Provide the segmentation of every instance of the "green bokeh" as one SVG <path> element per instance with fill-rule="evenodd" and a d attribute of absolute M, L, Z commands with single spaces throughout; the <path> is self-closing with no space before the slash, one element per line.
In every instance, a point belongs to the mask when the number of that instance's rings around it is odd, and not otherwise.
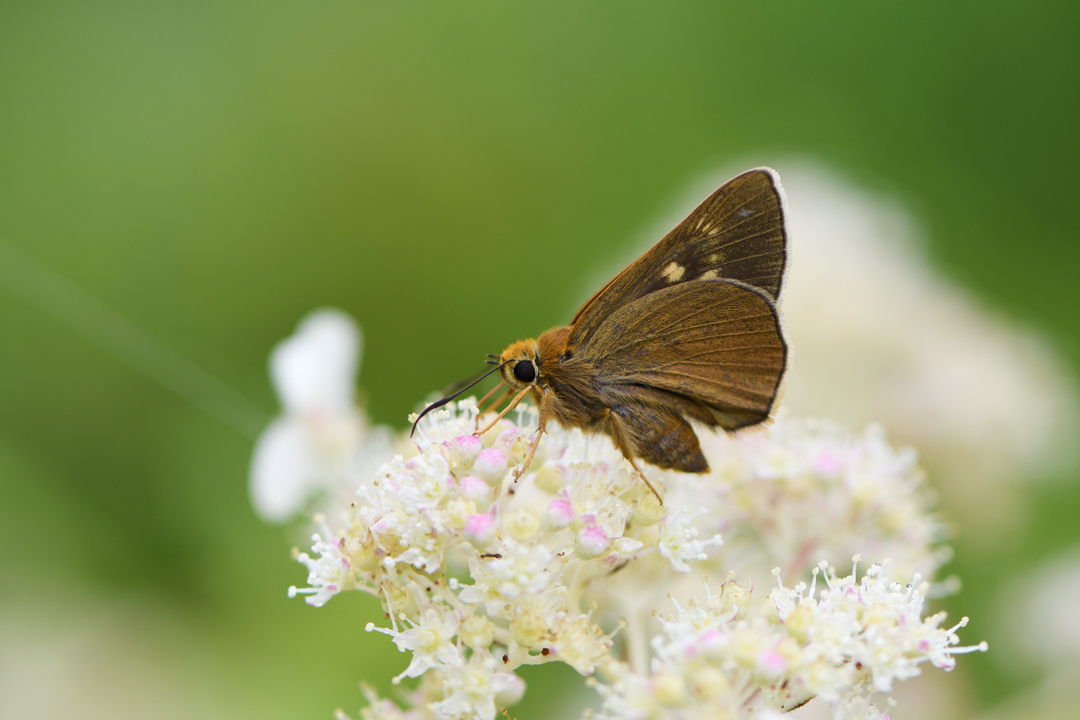
<path fill-rule="evenodd" d="M 546 2 L 402 2 L 4 3 L 0 8 L 0 238 L 21 248 L 273 414 L 276 405 L 264 371 L 268 351 L 314 306 L 337 305 L 360 319 L 367 339 L 361 378 L 373 419 L 398 425 L 424 394 L 475 371 L 483 354 L 567 319 L 594 279 L 699 175 L 739 160 L 748 166 L 789 156 L 812 156 L 906 202 L 925 226 L 934 260 L 996 308 L 1043 331 L 1075 367 L 1080 360 L 1077 272 L 1080 249 L 1075 210 L 1080 187 L 1080 6 L 1074 3 L 780 2 Z M 352 596 L 317 611 L 285 598 L 285 588 L 304 579 L 281 530 L 260 525 L 248 507 L 245 484 L 251 440 L 194 408 L 26 301 L 0 291 L 0 602 L 15 603 L 29 591 L 63 597 L 69 583 L 115 597 L 138 595 L 168 607 L 197 638 L 230 711 L 260 718 L 327 718 L 334 707 L 357 708 L 356 681 L 365 677 L 384 687 L 406 659 L 362 629 L 376 605 Z M 954 568 L 967 582 L 954 606 L 990 623 L 1002 577 L 1079 540 L 1080 489 L 1073 481 L 1031 491 L 1038 511 L 1021 545 L 993 558 L 966 553 L 961 535 Z M 1031 680 L 1005 674 L 988 656 L 964 658 L 982 704 L 992 704 Z"/>

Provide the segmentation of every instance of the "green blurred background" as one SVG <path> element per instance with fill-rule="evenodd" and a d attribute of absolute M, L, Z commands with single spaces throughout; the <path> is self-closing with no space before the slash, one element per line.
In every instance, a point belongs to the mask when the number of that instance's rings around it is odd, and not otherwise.
<path fill-rule="evenodd" d="M 398 425 L 427 392 L 473 373 L 485 353 L 567 319 L 592 282 L 696 177 L 737 160 L 751 165 L 790 155 L 811 156 L 905 202 L 925 225 L 934 261 L 997 309 L 1042 331 L 1075 368 L 1080 362 L 1077 274 L 1080 249 L 1075 210 L 1080 188 L 1080 4 L 1064 2 L 564 2 L 248 3 L 217 0 L 170 5 L 141 2 L 0 4 L 0 236 L 232 387 L 269 419 L 277 407 L 265 370 L 268 351 L 312 308 L 334 304 L 359 318 L 366 339 L 361 380 L 373 420 Z M 334 707 L 358 708 L 361 677 L 383 686 L 407 658 L 362 629 L 376 607 L 361 597 L 342 597 L 318 611 L 286 598 L 285 589 L 305 577 L 287 553 L 295 537 L 257 521 L 248 504 L 245 479 L 253 441 L 139 373 L 26 298 L 0 288 L 0 609 L 7 627 L 55 628 L 60 647 L 92 618 L 104 628 L 91 649 L 131 633 L 147 655 L 124 660 L 137 667 L 164 667 L 174 683 L 229 717 L 328 718 Z M 1080 485 L 1062 481 L 1031 486 L 1032 518 L 1021 542 L 988 553 L 954 542 L 965 591 L 947 603 L 975 619 L 967 640 L 994 639 L 995 592 L 1010 575 L 1080 539 Z M 961 660 L 979 706 L 989 706 L 1035 682 L 1034 675 L 1006 671 L 987 654 Z M 146 679 L 147 703 L 178 712 L 173 696 Z M 105 650 L 88 653 L 79 663 L 110 663 Z M 543 717 L 543 704 L 515 717 Z M 52 694 L 91 691 L 52 686 Z"/>

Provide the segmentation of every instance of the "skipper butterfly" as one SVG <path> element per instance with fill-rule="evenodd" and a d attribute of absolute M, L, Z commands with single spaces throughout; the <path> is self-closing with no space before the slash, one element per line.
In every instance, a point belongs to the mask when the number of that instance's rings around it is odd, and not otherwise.
<path fill-rule="evenodd" d="M 512 401 L 478 435 L 486 431 L 530 394 L 539 409 L 539 427 L 518 477 L 527 469 L 548 422 L 608 435 L 655 494 L 636 461 L 690 473 L 703 473 L 709 470 L 692 423 L 734 431 L 767 421 L 773 411 L 787 364 L 788 348 L 777 307 L 787 264 L 784 196 L 777 173 L 767 167 L 742 173 L 718 189 L 672 231 L 608 283 L 581 308 L 568 325 L 547 330 L 537 338 L 517 341 L 487 362 L 494 364 Z M 427 408 L 423 414 L 448 402 L 471 385 Z"/>

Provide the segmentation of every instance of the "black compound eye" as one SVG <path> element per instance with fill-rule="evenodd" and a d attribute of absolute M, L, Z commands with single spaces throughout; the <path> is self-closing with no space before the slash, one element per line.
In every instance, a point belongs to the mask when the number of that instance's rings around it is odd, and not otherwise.
<path fill-rule="evenodd" d="M 513 372 L 516 379 L 524 383 L 530 383 L 536 379 L 536 371 L 533 363 L 529 360 L 520 360 L 514 367 Z"/>

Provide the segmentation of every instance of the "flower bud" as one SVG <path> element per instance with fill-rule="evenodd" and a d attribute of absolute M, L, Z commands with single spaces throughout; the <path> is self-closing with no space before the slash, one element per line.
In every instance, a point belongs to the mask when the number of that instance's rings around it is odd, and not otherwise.
<path fill-rule="evenodd" d="M 479 453 L 473 466 L 471 473 L 493 487 L 500 485 L 505 476 L 508 465 L 508 459 L 503 450 L 496 448 L 488 448 Z"/>
<path fill-rule="evenodd" d="M 480 437 L 470 434 L 456 437 L 449 441 L 443 443 L 444 451 L 452 470 L 457 473 L 468 472 L 472 467 L 477 457 L 483 449 L 483 444 Z"/>
<path fill-rule="evenodd" d="M 465 538 L 473 545 L 479 549 L 484 549 L 494 540 L 496 532 L 495 523 L 491 516 L 485 513 L 470 515 L 466 521 L 463 533 Z"/>
<path fill-rule="evenodd" d="M 487 448 L 493 447 L 497 439 L 502 432 L 509 428 L 516 427 L 509 421 L 505 419 L 500 419 L 497 424 L 481 436 L 483 445 Z M 481 425 L 485 424 L 483 416 L 481 418 Z"/>
<path fill-rule="evenodd" d="M 706 630 L 699 635 L 694 645 L 696 653 L 700 653 L 706 658 L 715 662 L 721 662 L 728 644 L 728 640 L 724 635 L 714 628 Z"/>
<path fill-rule="evenodd" d="M 387 596 L 382 599 L 381 603 L 384 612 L 391 612 L 404 613 L 410 616 L 419 614 L 414 595 L 405 589 L 391 583 L 387 583 L 382 587 Z"/>
<path fill-rule="evenodd" d="M 459 481 L 459 490 L 462 497 L 475 503 L 478 510 L 486 511 L 490 505 L 492 492 L 490 487 L 483 481 L 478 478 L 471 476 L 466 476 Z"/>
<path fill-rule="evenodd" d="M 378 536 L 394 536 L 398 535 L 401 527 L 406 521 L 404 513 L 395 510 L 381 517 L 371 526 L 371 532 Z"/>
<path fill-rule="evenodd" d="M 459 638 L 468 646 L 474 649 L 481 649 L 489 647 L 494 640 L 494 625 L 484 616 L 472 615 L 465 619 L 461 624 L 458 631 Z"/>
<path fill-rule="evenodd" d="M 501 449 L 516 463 L 523 462 L 528 453 L 529 447 L 528 435 L 521 429 L 515 426 L 501 432 L 497 438 L 494 447 Z"/>
<path fill-rule="evenodd" d="M 774 650 L 768 650 L 763 652 L 758 656 L 755 669 L 758 675 L 763 678 L 771 680 L 778 678 L 787 670 L 788 664 L 787 659 L 782 655 Z"/>
<path fill-rule="evenodd" d="M 536 609 L 529 607 L 524 607 L 513 619 L 510 624 L 510 629 L 517 643 L 526 648 L 532 648 L 543 640 L 547 628 L 542 616 Z"/>
<path fill-rule="evenodd" d="M 610 539 L 603 529 L 596 525 L 589 525 L 582 529 L 578 534 L 575 540 L 575 554 L 582 559 L 594 559 L 605 553 L 610 545 Z"/>
<path fill-rule="evenodd" d="M 469 516 L 477 511 L 476 502 L 463 498 L 454 498 L 447 503 L 446 508 L 450 526 L 458 530 L 462 530 Z"/>
<path fill-rule="evenodd" d="M 504 517 L 503 525 L 508 534 L 515 539 L 521 541 L 526 541 L 535 535 L 540 528 L 540 521 L 533 513 L 524 508 L 520 508 L 511 512 Z"/>
<path fill-rule="evenodd" d="M 508 673 L 509 677 L 509 681 L 506 687 L 496 695 L 494 699 L 497 706 L 501 707 L 515 705 L 521 700 L 525 692 L 526 686 L 525 682 L 520 677 L 513 673 Z"/>
<path fill-rule="evenodd" d="M 375 548 L 369 537 L 362 539 L 355 537 L 347 537 L 345 544 L 345 553 L 352 568 L 358 571 L 367 571 L 374 570 L 378 564 L 378 559 L 375 554 Z"/>
<path fill-rule="evenodd" d="M 574 519 L 574 512 L 570 502 L 562 499 L 557 499 L 551 502 L 543 515 L 542 522 L 542 527 L 545 532 L 555 532 L 569 526 Z"/>

